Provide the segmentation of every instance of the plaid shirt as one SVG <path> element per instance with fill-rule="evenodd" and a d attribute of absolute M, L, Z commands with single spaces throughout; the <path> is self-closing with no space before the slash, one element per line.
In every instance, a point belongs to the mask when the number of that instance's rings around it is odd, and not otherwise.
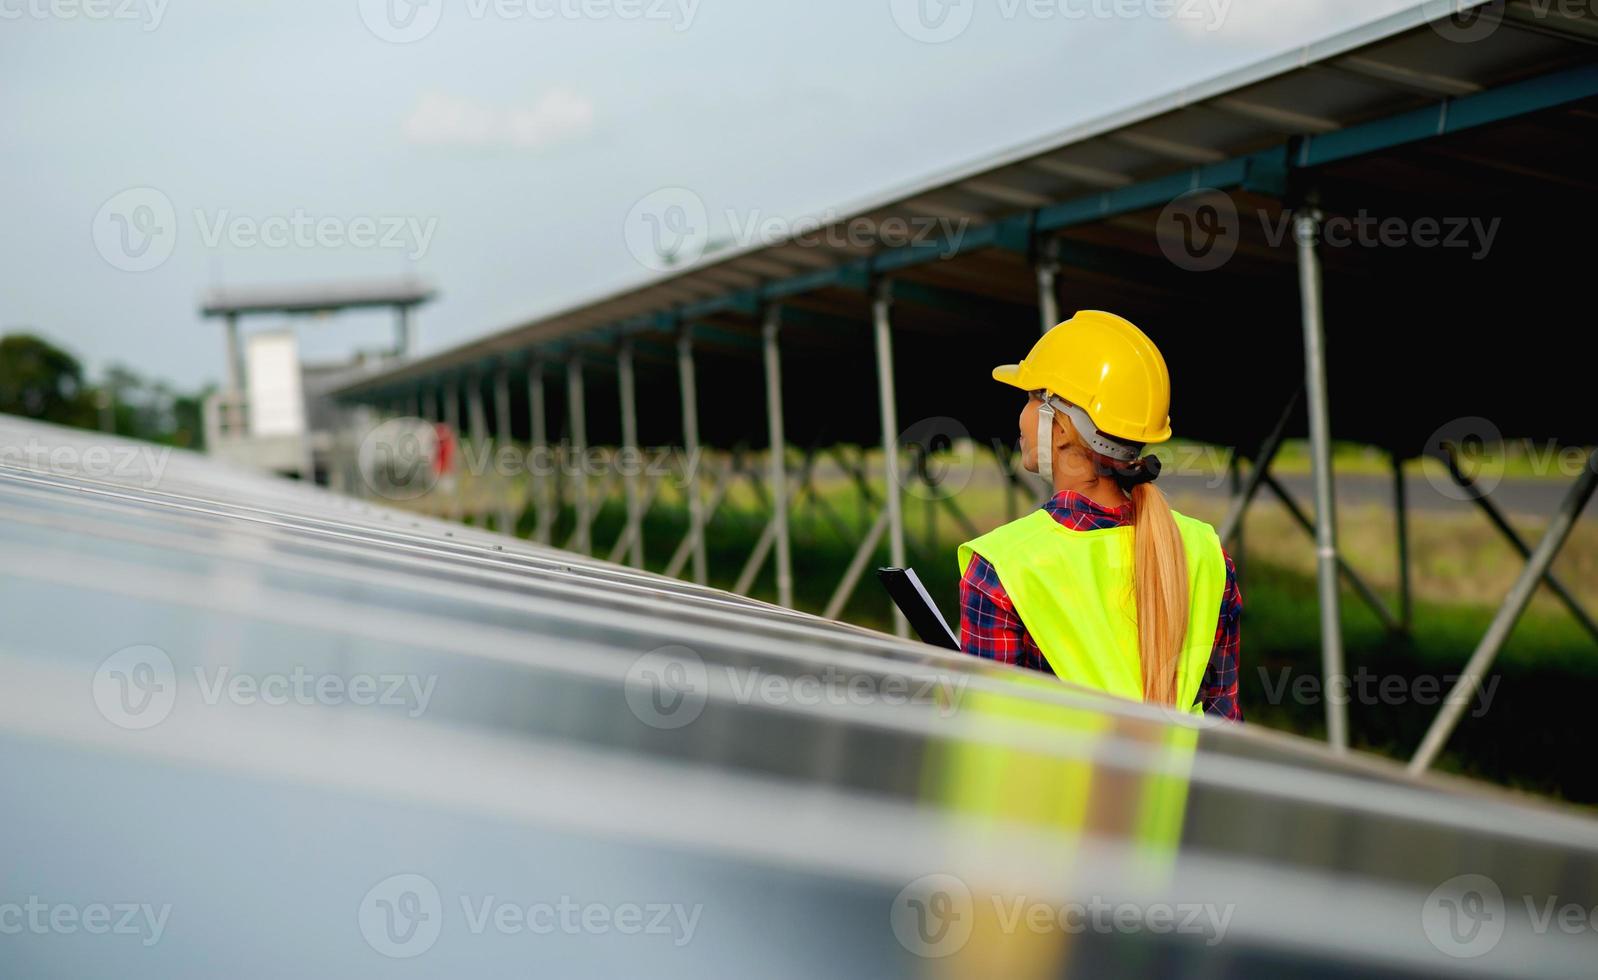
<path fill-rule="evenodd" d="M 1051 668 L 1017 613 L 993 566 L 980 555 L 974 555 L 960 585 L 960 642 L 963 652 L 1052 674 Z M 1242 722 L 1239 698 L 1240 623 L 1242 600 L 1232 559 L 1223 552 L 1226 568 L 1226 579 L 1213 649 L 1198 693 L 1204 712 Z M 1069 489 L 1056 495 L 1042 506 L 1060 524 L 1074 530 L 1096 530 L 1132 524 L 1131 503 L 1112 509 L 1099 505 Z"/>

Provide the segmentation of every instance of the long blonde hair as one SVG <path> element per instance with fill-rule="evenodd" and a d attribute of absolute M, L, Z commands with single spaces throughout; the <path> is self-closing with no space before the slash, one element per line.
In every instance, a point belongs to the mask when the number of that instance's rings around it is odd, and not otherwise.
<path fill-rule="evenodd" d="M 1187 630 L 1190 611 L 1188 577 L 1184 543 L 1165 495 L 1149 481 L 1126 488 L 1114 475 L 1112 461 L 1086 447 L 1071 424 L 1057 424 L 1055 429 L 1067 438 L 1062 452 L 1083 455 L 1102 477 L 1114 481 L 1129 494 L 1133 509 L 1133 595 L 1135 600 L 1139 651 L 1145 702 L 1171 706 L 1176 704 L 1180 657 Z"/>

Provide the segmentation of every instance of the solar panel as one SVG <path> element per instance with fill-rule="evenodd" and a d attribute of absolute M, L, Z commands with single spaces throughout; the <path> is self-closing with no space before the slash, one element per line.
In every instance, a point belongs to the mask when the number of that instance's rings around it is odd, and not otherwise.
<path fill-rule="evenodd" d="M 1566 976 L 1588 971 L 1598 949 L 1590 914 L 1598 899 L 1598 827 L 1584 814 L 1443 777 L 1413 780 L 1380 759 L 1337 757 L 1304 740 L 1111 700 L 1030 674 L 736 596 L 100 435 L 0 417 L 0 658 L 0 758 L 6 819 L 0 958 L 7 976 L 492 975 L 830 976 L 1186 974 Z"/>

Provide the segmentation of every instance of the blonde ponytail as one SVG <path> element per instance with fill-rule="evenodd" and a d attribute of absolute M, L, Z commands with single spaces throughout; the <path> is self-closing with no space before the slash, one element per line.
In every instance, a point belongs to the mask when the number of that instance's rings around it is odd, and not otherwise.
<path fill-rule="evenodd" d="M 1175 706 L 1177 695 L 1179 659 L 1188 624 L 1189 608 L 1187 568 L 1183 541 L 1164 494 L 1151 483 L 1142 483 L 1130 488 L 1134 528 L 1134 581 L 1140 661 L 1146 702 Z"/>
<path fill-rule="evenodd" d="M 1174 706 L 1176 702 L 1181 651 L 1187 631 L 1190 609 L 1189 588 L 1184 543 L 1165 495 L 1149 481 L 1128 485 L 1120 483 L 1133 504 L 1133 582 L 1140 660 L 1145 702 Z M 1073 427 L 1056 419 L 1056 449 L 1066 456 L 1079 456 L 1093 464 L 1102 476 L 1114 479 L 1115 462 L 1087 448 Z"/>

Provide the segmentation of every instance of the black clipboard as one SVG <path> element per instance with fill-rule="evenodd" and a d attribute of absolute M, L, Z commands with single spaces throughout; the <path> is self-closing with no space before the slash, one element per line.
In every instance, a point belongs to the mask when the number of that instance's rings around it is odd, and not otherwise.
<path fill-rule="evenodd" d="M 921 640 L 928 644 L 959 651 L 958 640 L 913 569 L 886 567 L 877 569 L 879 579 L 897 606 Z"/>

